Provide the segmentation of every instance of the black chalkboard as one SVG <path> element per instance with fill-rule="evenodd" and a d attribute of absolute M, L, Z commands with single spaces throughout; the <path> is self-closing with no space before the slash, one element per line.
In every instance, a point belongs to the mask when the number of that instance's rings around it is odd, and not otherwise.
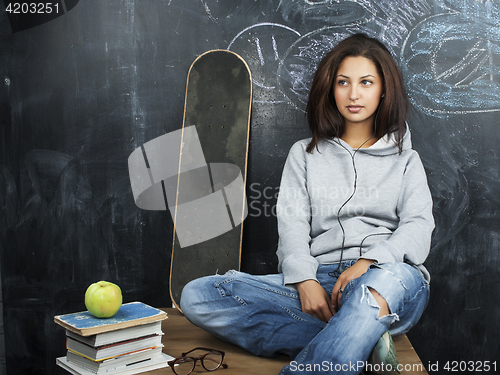
<path fill-rule="evenodd" d="M 173 224 L 168 211 L 144 211 L 134 205 L 126 161 L 132 151 L 154 138 L 181 128 L 187 70 L 195 58 L 209 49 L 228 49 L 242 55 L 252 70 L 254 89 L 247 190 L 249 209 L 244 235 L 242 270 L 257 274 L 277 272 L 275 199 L 285 158 L 294 141 L 309 136 L 304 110 L 312 73 L 321 56 L 341 38 L 360 30 L 383 41 L 400 64 L 411 100 L 410 124 L 415 149 L 419 151 L 427 171 L 435 206 L 436 227 L 431 253 L 426 264 L 432 275 L 430 303 L 419 324 L 408 335 L 425 365 L 455 360 L 492 361 L 500 359 L 498 314 L 500 297 L 500 163 L 499 116 L 500 7 L 496 2 L 468 0 L 368 0 L 364 1 L 256 0 L 136 0 L 60 1 L 66 12 L 52 19 L 31 19 L 22 14 L 0 13 L 0 75 L 0 258 L 7 374 L 64 374 L 55 364 L 55 358 L 65 354 L 64 332 L 52 322 L 54 315 L 83 310 L 83 293 L 89 284 L 103 278 L 121 285 L 125 302 L 137 300 L 159 307 L 172 306 L 167 292 Z"/>

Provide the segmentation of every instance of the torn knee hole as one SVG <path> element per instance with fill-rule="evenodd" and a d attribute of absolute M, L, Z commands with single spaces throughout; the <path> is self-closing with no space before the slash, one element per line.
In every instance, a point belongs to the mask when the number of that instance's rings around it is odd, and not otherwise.
<path fill-rule="evenodd" d="M 388 305 L 384 298 L 374 289 L 370 287 L 368 287 L 368 289 L 375 299 L 376 300 L 379 307 L 379 318 L 381 318 L 385 316 L 390 315 L 390 310 Z"/>

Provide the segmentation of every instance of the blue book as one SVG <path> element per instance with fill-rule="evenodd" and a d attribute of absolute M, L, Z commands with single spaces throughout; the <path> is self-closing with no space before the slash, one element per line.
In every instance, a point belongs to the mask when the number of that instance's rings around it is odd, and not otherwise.
<path fill-rule="evenodd" d="M 166 318 L 167 314 L 163 311 L 140 302 L 133 302 L 122 305 L 117 313 L 112 318 L 97 318 L 92 315 L 88 311 L 56 316 L 54 317 L 54 321 L 66 329 L 82 336 L 87 336 L 126 328 L 162 320 Z"/>

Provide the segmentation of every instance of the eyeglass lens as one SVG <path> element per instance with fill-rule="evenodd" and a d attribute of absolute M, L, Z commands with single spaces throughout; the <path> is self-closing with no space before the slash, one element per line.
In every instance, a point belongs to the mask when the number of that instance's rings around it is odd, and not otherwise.
<path fill-rule="evenodd" d="M 213 371 L 217 369 L 221 364 L 223 358 L 221 353 L 217 352 L 211 352 L 204 356 L 202 360 L 202 364 L 205 369 L 209 371 Z"/>
<path fill-rule="evenodd" d="M 175 361 L 175 365 L 174 372 L 178 375 L 186 375 L 192 372 L 195 366 L 195 362 L 192 358 L 186 357 L 182 358 L 180 358 Z"/>

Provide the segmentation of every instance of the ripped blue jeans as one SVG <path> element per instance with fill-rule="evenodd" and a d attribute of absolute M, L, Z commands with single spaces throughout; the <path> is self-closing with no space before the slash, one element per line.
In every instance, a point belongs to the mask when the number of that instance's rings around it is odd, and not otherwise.
<path fill-rule="evenodd" d="M 294 359 L 279 374 L 359 374 L 377 341 L 386 330 L 390 329 L 392 335 L 404 334 L 418 321 L 428 302 L 429 296 L 429 286 L 418 269 L 405 263 L 388 263 L 379 265 L 373 264 L 364 275 L 349 282 L 342 293 L 340 310 L 326 323 L 302 311 L 298 292 L 295 287 L 283 285 L 283 274 L 275 274 L 256 276 L 230 270 L 226 275 L 215 275 L 194 280 L 184 287 L 181 298 L 181 308 L 188 320 L 223 340 L 231 342 L 257 355 L 269 357 L 285 354 Z M 333 276 L 339 264 L 331 265 L 320 265 L 317 272 L 317 279 L 326 291 L 330 295 L 337 278 Z M 379 307 L 369 288 L 377 291 L 389 305 L 390 314 L 379 318 Z M 351 266 L 356 261 L 349 261 L 342 264 L 343 269 Z"/>

